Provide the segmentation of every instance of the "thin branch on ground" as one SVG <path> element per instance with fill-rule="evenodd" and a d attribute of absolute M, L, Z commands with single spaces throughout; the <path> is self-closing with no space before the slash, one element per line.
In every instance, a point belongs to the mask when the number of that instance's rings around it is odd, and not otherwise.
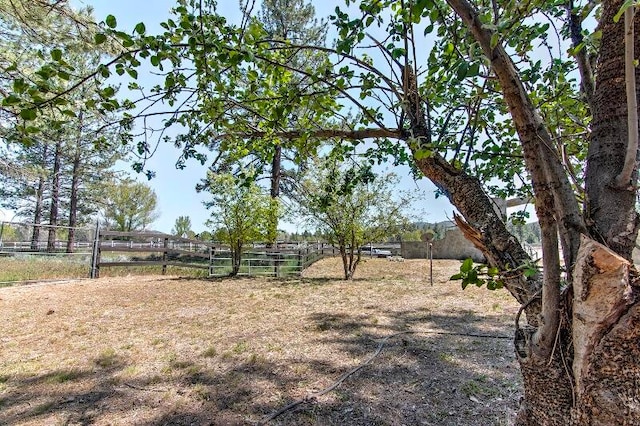
<path fill-rule="evenodd" d="M 347 379 L 372 362 L 382 351 L 387 342 L 391 339 L 401 335 L 410 334 L 432 334 L 449 335 L 484 338 L 508 339 L 512 339 L 512 336 L 476 334 L 472 333 L 462 333 L 441 331 L 429 330 L 421 331 L 404 331 L 392 334 L 382 339 L 374 353 L 362 363 L 342 375 L 333 383 L 329 386 L 319 391 L 311 393 L 273 412 L 257 423 L 259 425 L 264 425 L 285 413 L 302 404 L 311 402 L 319 397 L 324 395 L 334 390 Z"/>
<path fill-rule="evenodd" d="M 124 386 L 128 387 L 132 389 L 143 391 L 156 392 L 166 392 L 169 390 L 167 389 L 157 389 L 141 387 L 128 383 L 124 383 Z"/>

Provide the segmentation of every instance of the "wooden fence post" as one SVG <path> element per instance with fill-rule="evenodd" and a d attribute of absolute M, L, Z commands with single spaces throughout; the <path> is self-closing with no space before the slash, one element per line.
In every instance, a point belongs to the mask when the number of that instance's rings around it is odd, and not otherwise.
<path fill-rule="evenodd" d="M 100 235 L 99 221 L 97 221 L 95 230 L 91 262 L 90 278 L 99 278 L 100 251 L 100 246 L 101 242 Z"/>
<path fill-rule="evenodd" d="M 168 252 L 167 251 L 168 245 L 168 241 L 169 241 L 167 237 L 165 237 L 163 247 L 165 250 L 163 253 L 162 262 L 163 260 L 162 271 L 162 275 L 165 275 L 166 273 L 167 264 L 166 264 Z"/>
<path fill-rule="evenodd" d="M 214 246 L 210 246 L 209 248 L 209 252 L 210 256 L 209 255 L 210 260 L 209 267 L 209 276 L 215 275 L 214 274 L 215 268 L 214 264 L 215 256 L 215 248 Z"/>
<path fill-rule="evenodd" d="M 430 268 L 430 285 L 433 286 L 433 245 L 430 241 L 429 246 L 429 250 Z"/>
<path fill-rule="evenodd" d="M 272 261 L 274 266 L 274 274 L 276 278 L 279 277 L 279 270 L 280 256 L 279 252 L 274 255 L 276 256 L 271 256 Z"/>

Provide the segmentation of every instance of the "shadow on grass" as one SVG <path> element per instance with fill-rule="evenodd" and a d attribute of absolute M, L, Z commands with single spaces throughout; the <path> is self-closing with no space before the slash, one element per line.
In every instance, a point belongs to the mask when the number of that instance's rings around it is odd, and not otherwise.
<path fill-rule="evenodd" d="M 369 315 L 336 314 L 330 311 L 309 313 L 308 318 L 309 330 L 314 333 L 314 348 L 328 347 L 347 355 L 348 362 L 327 361 L 335 358 L 322 353 L 294 354 L 272 360 L 239 348 L 236 354 L 209 354 L 194 361 L 171 360 L 164 374 L 153 376 L 126 376 L 131 361 L 113 352 L 103 352 L 92 360 L 93 367 L 82 370 L 58 370 L 39 375 L 0 376 L 0 424 L 30 423 L 35 424 L 133 424 L 150 426 L 171 425 L 238 425 L 255 423 L 271 413 L 309 393 L 319 391 L 374 354 L 385 337 L 410 330 L 417 333 L 399 335 L 387 341 L 381 354 L 327 395 L 301 404 L 273 420 L 270 424 L 289 425 L 478 425 L 506 424 L 517 403 L 519 384 L 508 325 L 493 322 L 492 318 L 469 311 L 433 315 L 427 309 L 381 312 L 372 308 Z M 390 319 L 381 325 L 372 320 L 375 315 Z M 323 280 L 314 280 L 304 282 L 321 286 Z M 208 361 L 215 358 L 215 368 Z"/>
<path fill-rule="evenodd" d="M 102 354 L 93 360 L 96 370 L 78 369 L 61 369 L 38 375 L 14 375 L 6 377 L 5 385 L 14 385 L 0 394 L 0 424 L 15 424 L 57 414 L 62 414 L 68 424 L 70 419 L 79 424 L 92 424 L 102 413 L 94 409 L 107 400 L 114 394 L 112 376 L 123 369 L 125 365 L 119 357 L 108 354 Z M 77 385 L 84 382 L 93 382 L 90 387 Z M 81 387 L 81 392 L 75 389 Z"/>
<path fill-rule="evenodd" d="M 387 325 L 377 325 L 372 333 L 369 319 L 328 312 L 312 314 L 310 318 L 318 330 L 327 334 L 318 340 L 324 344 L 337 344 L 354 358 L 365 359 L 375 352 L 384 337 L 414 329 L 416 333 L 400 334 L 386 342 L 384 349 L 371 363 L 353 375 L 335 391 L 335 397 L 329 401 L 303 405 L 294 412 L 285 413 L 275 421 L 280 424 L 428 425 L 478 425 L 507 424 L 517 407 L 520 387 L 520 378 L 513 357 L 513 350 L 509 328 L 486 326 L 486 318 L 467 311 L 454 315 L 432 315 L 419 310 L 389 313 L 394 320 Z M 421 332 L 412 325 L 427 325 L 429 330 Z"/>

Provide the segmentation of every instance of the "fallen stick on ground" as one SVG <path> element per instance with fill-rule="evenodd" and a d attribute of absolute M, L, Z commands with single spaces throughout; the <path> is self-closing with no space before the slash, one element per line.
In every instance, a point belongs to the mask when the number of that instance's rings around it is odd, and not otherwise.
<path fill-rule="evenodd" d="M 471 337 L 506 339 L 512 339 L 512 337 L 500 335 L 488 335 L 468 333 L 461 333 L 430 330 L 422 331 L 406 331 L 395 333 L 384 338 L 379 344 L 375 352 L 361 364 L 340 376 L 333 384 L 319 391 L 311 393 L 302 398 L 295 401 L 275 411 L 267 416 L 257 423 L 259 425 L 264 425 L 301 404 L 310 402 L 334 390 L 348 378 L 363 368 L 376 358 L 381 352 L 387 342 L 391 339 L 398 336 L 408 334 L 434 334 L 455 335 Z"/>

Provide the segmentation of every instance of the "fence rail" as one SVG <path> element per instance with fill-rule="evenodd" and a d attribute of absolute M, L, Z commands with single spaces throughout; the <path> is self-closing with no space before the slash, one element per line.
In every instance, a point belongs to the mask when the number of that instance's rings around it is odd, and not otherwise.
<path fill-rule="evenodd" d="M 92 266 L 90 276 L 94 278 L 99 278 L 101 268 L 118 267 L 143 267 L 156 266 L 161 267 L 161 274 L 166 274 L 167 266 L 173 266 L 208 270 L 210 266 L 210 253 L 212 245 L 210 243 L 182 238 L 160 233 L 138 232 L 126 232 L 103 230 L 97 230 L 96 235 L 98 235 L 94 243 Z M 106 253 L 127 254 L 130 258 L 125 260 L 118 257 L 114 259 L 108 259 Z M 131 256 L 135 254 L 140 254 L 140 256 Z"/>
<path fill-rule="evenodd" d="M 172 236 L 167 234 L 144 232 L 123 232 L 97 229 L 93 250 L 91 274 L 92 279 L 99 277 L 101 268 L 118 267 L 161 267 L 163 276 L 169 266 L 173 266 L 208 270 L 209 276 L 226 276 L 232 271 L 232 260 L 230 250 L 226 247 L 217 244 Z M 331 246 L 323 243 L 301 244 L 285 243 L 278 247 L 268 248 L 264 246 L 254 245 L 253 250 L 244 252 L 238 275 L 259 275 L 280 277 L 290 275 L 298 275 L 307 267 L 321 258 L 335 254 L 335 249 Z M 126 260 L 118 257 L 118 254 L 130 257 Z"/>

